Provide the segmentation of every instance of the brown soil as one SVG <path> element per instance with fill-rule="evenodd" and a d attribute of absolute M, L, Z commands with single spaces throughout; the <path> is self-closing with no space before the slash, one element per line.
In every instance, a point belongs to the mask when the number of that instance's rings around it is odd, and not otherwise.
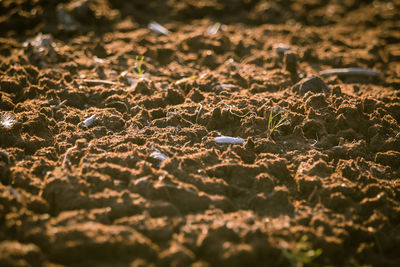
<path fill-rule="evenodd" d="M 0 266 L 302 266 L 400 266 L 400 1 L 316 1 L 198 0 L 140 1 L 82 0 L 78 1 L 2 0 L 0 6 Z M 323 70 L 350 67 L 378 70 L 379 75 L 319 75 Z M 270 134 L 267 121 L 272 111 L 276 121 L 286 115 L 287 121 Z M 222 144 L 214 141 L 217 136 L 230 136 L 244 139 L 244 144 Z M 153 20 L 168 28 L 170 35 L 158 34 L 147 27 Z M 206 31 L 217 22 L 222 24 L 210 34 Z M 143 75 L 138 74 L 141 55 Z M 320 257 L 311 255 L 322 250 Z"/>

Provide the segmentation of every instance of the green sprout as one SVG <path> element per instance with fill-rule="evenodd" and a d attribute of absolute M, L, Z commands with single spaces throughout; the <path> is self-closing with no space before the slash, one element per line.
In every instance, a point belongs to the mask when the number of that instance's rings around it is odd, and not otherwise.
<path fill-rule="evenodd" d="M 299 241 L 294 249 L 288 250 L 283 250 L 283 255 L 288 259 L 292 266 L 297 267 L 303 267 L 304 264 L 308 264 L 312 262 L 315 258 L 319 257 L 322 253 L 322 249 L 320 248 L 319 248 L 315 250 L 310 247 L 307 243 L 308 237 L 304 234 Z"/>
<path fill-rule="evenodd" d="M 268 124 L 268 129 L 269 135 L 273 135 L 271 134 L 279 127 L 285 124 L 286 124 L 287 119 L 287 115 L 285 114 L 281 116 L 279 120 L 275 119 L 279 114 L 283 114 L 281 112 L 274 115 L 272 115 L 272 110 L 271 110 L 269 115 Z"/>
<path fill-rule="evenodd" d="M 139 59 L 139 56 L 136 56 L 135 63 L 135 69 L 137 74 L 142 75 L 144 74 L 144 69 L 143 71 L 142 66 L 144 58 L 142 55 Z"/>

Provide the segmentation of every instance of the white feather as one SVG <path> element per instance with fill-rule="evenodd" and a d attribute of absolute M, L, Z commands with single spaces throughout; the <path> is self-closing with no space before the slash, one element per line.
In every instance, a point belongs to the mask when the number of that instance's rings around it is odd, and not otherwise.
<path fill-rule="evenodd" d="M 215 138 L 215 142 L 220 143 L 237 144 L 242 144 L 246 141 L 244 139 L 235 137 L 224 136 L 220 136 Z"/>
<path fill-rule="evenodd" d="M 94 120 L 97 116 L 97 114 L 95 114 L 85 120 L 83 122 L 86 127 L 88 127 L 93 124 Z"/>
<path fill-rule="evenodd" d="M 149 28 L 150 29 L 155 32 L 159 34 L 165 35 L 169 35 L 170 33 L 170 31 L 158 23 L 153 21 L 154 22 L 150 22 L 148 26 Z"/>

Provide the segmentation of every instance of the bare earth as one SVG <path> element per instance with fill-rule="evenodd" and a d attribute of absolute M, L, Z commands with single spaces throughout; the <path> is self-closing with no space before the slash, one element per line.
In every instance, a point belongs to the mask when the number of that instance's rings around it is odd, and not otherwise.
<path fill-rule="evenodd" d="M 85 0 L 81 1 L 18 1 L 2 0 L 0 7 L 0 266 L 339 266 L 400 266 L 400 1 L 315 1 L 200 0 L 138 1 Z M 218 143 L 215 138 L 222 136 L 239 138 L 237 144 Z M 325 71 L 339 68 L 359 68 L 350 73 L 330 73 Z M 273 129 L 269 123 L 270 113 L 274 117 L 271 123 L 283 124 Z"/>

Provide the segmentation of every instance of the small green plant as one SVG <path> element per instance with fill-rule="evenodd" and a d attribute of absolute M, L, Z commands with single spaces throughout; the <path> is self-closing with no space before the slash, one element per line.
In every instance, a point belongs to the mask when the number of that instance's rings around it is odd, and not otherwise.
<path fill-rule="evenodd" d="M 144 58 L 142 55 L 139 59 L 139 56 L 136 56 L 135 63 L 135 70 L 138 75 L 143 75 L 144 73 L 144 69 L 143 71 L 142 66 Z"/>
<path fill-rule="evenodd" d="M 274 115 L 272 114 L 272 110 L 271 110 L 269 115 L 268 122 L 268 132 L 270 136 L 278 127 L 279 127 L 287 123 L 287 115 L 281 112 Z M 279 120 L 278 120 L 275 118 L 279 115 L 281 114 L 281 116 Z"/>
<path fill-rule="evenodd" d="M 310 247 L 307 243 L 308 237 L 305 235 L 303 235 L 294 248 L 290 250 L 285 249 L 284 251 L 283 249 L 283 255 L 288 259 L 292 266 L 297 267 L 303 267 L 304 264 L 308 264 L 312 262 L 315 258 L 319 257 L 322 253 L 322 249 L 320 248 L 319 248 L 315 250 Z"/>
<path fill-rule="evenodd" d="M 176 85 L 180 85 L 179 84 L 187 82 L 193 80 L 195 80 L 199 77 L 196 75 L 191 75 L 193 76 L 185 77 L 175 82 Z"/>

